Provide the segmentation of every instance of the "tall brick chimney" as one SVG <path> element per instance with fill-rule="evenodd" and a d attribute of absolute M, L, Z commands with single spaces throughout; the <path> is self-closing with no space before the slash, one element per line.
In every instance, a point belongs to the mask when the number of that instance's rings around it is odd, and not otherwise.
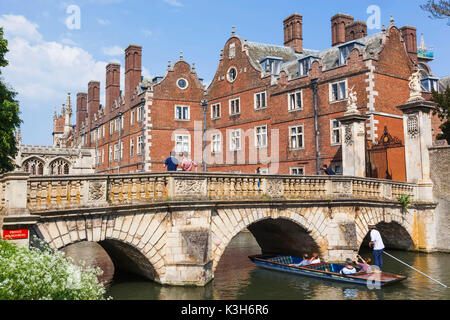
<path fill-rule="evenodd" d="M 345 29 L 346 25 L 353 23 L 354 19 L 354 17 L 346 14 L 338 13 L 331 18 L 332 41 L 332 46 L 335 46 L 346 42 L 346 33 Z"/>
<path fill-rule="evenodd" d="M 365 22 L 361 21 L 357 21 L 353 22 L 345 26 L 345 38 L 346 42 L 354 40 L 368 36 L 367 35 L 367 25 Z"/>
<path fill-rule="evenodd" d="M 417 35 L 416 28 L 412 26 L 405 26 L 401 28 L 400 29 L 406 48 L 408 54 L 414 62 L 417 62 Z"/>
<path fill-rule="evenodd" d="M 283 21 L 284 29 L 284 45 L 293 48 L 295 52 L 300 53 L 304 52 L 303 51 L 302 25 L 302 15 L 295 13 L 290 16 Z"/>
<path fill-rule="evenodd" d="M 100 82 L 96 81 L 90 81 L 88 84 L 88 121 L 89 119 L 88 127 L 90 127 L 93 119 L 94 119 L 94 114 L 99 111 L 100 105 Z"/>
<path fill-rule="evenodd" d="M 87 93 L 77 93 L 76 112 L 76 127 L 75 131 L 80 133 L 81 127 L 81 123 L 85 121 L 87 113 Z"/>
<path fill-rule="evenodd" d="M 106 93 L 105 100 L 105 111 L 108 112 L 111 110 L 114 101 L 118 99 L 120 95 L 120 64 L 114 63 L 109 63 L 106 67 L 106 88 L 105 95 Z"/>
<path fill-rule="evenodd" d="M 131 95 L 134 90 L 141 81 L 141 68 L 142 48 L 141 46 L 133 45 L 129 45 L 125 51 L 125 100 L 127 104 L 130 100 Z"/>

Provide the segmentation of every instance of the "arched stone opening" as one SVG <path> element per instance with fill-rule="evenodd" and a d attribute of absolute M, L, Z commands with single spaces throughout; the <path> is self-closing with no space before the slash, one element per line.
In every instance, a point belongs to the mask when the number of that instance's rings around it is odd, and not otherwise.
<path fill-rule="evenodd" d="M 262 254 L 282 254 L 300 257 L 305 253 L 311 254 L 315 252 L 320 253 L 319 246 L 307 230 L 298 224 L 290 220 L 281 218 L 275 219 L 269 218 L 253 223 L 248 226 L 248 230 L 252 233 L 261 248 Z"/>
<path fill-rule="evenodd" d="M 109 239 L 98 242 L 108 254 L 114 264 L 115 274 L 132 274 L 140 276 L 153 281 L 159 282 L 159 277 L 154 267 L 144 255 L 139 250 L 128 244 L 117 240 Z"/>
<path fill-rule="evenodd" d="M 386 249 L 409 250 L 414 250 L 414 243 L 411 236 L 408 232 L 402 225 L 394 221 L 389 223 L 383 222 L 379 222 L 376 226 L 382 237 Z M 365 248 L 365 249 L 369 248 L 370 236 L 370 232 L 368 232 L 363 240 L 359 250 Z"/>

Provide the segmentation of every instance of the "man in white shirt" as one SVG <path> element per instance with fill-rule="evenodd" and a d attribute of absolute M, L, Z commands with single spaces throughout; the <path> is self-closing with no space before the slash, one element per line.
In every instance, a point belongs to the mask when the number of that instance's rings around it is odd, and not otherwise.
<path fill-rule="evenodd" d="M 383 251 L 385 247 L 383 242 L 381 236 L 380 232 L 377 230 L 375 225 L 369 225 L 370 235 L 370 239 L 369 246 L 373 248 L 374 263 L 377 265 L 380 271 L 382 270 L 383 258 L 382 260 Z"/>

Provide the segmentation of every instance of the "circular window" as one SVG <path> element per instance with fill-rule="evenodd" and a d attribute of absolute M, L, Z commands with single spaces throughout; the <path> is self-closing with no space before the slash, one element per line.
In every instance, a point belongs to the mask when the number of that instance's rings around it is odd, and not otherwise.
<path fill-rule="evenodd" d="M 227 75 L 227 80 L 230 82 L 234 82 L 237 76 L 237 71 L 235 67 L 232 67 L 228 70 Z"/>
<path fill-rule="evenodd" d="M 184 90 L 185 89 L 188 87 L 188 81 L 185 79 L 181 78 L 177 80 L 177 85 L 179 88 Z"/>

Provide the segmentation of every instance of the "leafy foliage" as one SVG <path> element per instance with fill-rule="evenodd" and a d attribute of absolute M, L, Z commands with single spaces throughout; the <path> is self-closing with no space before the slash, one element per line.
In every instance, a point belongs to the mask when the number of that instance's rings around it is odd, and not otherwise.
<path fill-rule="evenodd" d="M 450 87 L 446 87 L 448 88 L 443 93 L 439 93 L 433 90 L 432 93 L 432 100 L 438 104 L 438 108 L 436 112 L 441 120 L 444 120 L 443 124 L 440 127 L 443 133 L 438 135 L 437 134 L 437 139 L 445 139 L 450 145 L 450 121 L 449 117 L 450 101 Z"/>
<path fill-rule="evenodd" d="M 450 25 L 450 1 L 446 0 L 427 0 L 426 4 L 420 6 L 421 9 L 426 11 L 430 13 L 431 14 L 430 18 L 441 19 L 449 19 L 447 24 Z"/>
<path fill-rule="evenodd" d="M 12 160 L 16 155 L 18 151 L 14 134 L 22 122 L 19 117 L 19 104 L 15 99 L 16 93 L 12 90 L 4 83 L 2 78 L 0 77 L 0 174 L 13 170 L 14 166 Z M 0 67 L 4 67 L 8 65 L 8 61 L 5 59 L 5 55 L 8 51 L 7 46 L 8 42 L 3 36 L 3 28 L 0 28 Z M 1 77 L 1 68 L 0 70 L 0 75 Z"/>
<path fill-rule="evenodd" d="M 19 247 L 7 241 L 0 240 L 0 300 L 97 300 L 102 299 L 105 293 L 105 289 L 102 283 L 99 283 L 97 276 L 102 273 L 101 269 L 81 266 L 77 266 L 72 259 L 66 257 L 64 253 L 45 247 L 41 250 L 34 248 L 29 249 Z"/>
<path fill-rule="evenodd" d="M 405 194 L 402 194 L 398 196 L 398 200 L 401 204 L 403 209 L 406 210 L 408 209 L 408 206 L 411 202 L 410 196 Z"/>

